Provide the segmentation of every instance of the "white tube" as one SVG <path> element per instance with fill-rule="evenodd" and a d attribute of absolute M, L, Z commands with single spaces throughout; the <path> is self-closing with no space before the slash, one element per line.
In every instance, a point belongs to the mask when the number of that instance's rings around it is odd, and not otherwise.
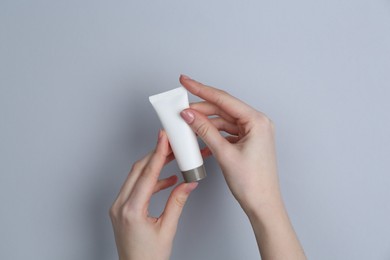
<path fill-rule="evenodd" d="M 198 142 L 195 134 L 186 122 L 181 118 L 180 113 L 184 109 L 189 108 L 188 94 L 185 88 L 181 87 L 155 95 L 149 97 L 149 100 L 153 106 L 166 132 L 172 149 L 179 167 L 183 175 L 185 182 L 189 182 L 198 181 L 206 177 L 206 173 L 204 168 L 203 161 L 200 151 Z"/>

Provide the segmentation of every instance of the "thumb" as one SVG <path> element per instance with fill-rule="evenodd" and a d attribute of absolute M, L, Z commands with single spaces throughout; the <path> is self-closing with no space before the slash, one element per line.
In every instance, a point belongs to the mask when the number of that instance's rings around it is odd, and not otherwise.
<path fill-rule="evenodd" d="M 180 114 L 183 119 L 187 122 L 192 129 L 205 143 L 209 148 L 213 154 L 217 156 L 219 151 L 223 151 L 225 145 L 230 143 L 220 134 L 218 129 L 213 125 L 207 117 L 193 109 L 184 109 Z"/>
<path fill-rule="evenodd" d="M 161 217 L 162 221 L 162 228 L 166 229 L 167 232 L 176 232 L 176 230 L 179 220 L 181 214 L 184 206 L 188 198 L 190 193 L 198 186 L 198 182 L 193 182 L 189 183 L 182 183 L 175 188 L 171 193 L 169 197 L 163 213 Z"/>

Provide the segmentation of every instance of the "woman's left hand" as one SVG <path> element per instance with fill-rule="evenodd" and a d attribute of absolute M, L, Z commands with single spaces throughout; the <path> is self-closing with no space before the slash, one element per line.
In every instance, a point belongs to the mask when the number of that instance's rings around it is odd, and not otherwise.
<path fill-rule="evenodd" d="M 198 183 L 182 183 L 173 189 L 169 197 L 164 210 L 160 217 L 153 217 L 148 215 L 148 208 L 151 197 L 154 193 L 172 186 L 177 182 L 177 176 L 174 175 L 165 179 L 158 180 L 162 167 L 175 158 L 174 157 L 169 147 L 168 138 L 164 131 L 160 131 L 156 149 L 134 164 L 127 178 L 110 210 L 110 215 L 113 226 L 119 259 L 124 260 L 130 260 L 140 259 L 144 260 L 153 259 L 169 259 L 171 253 L 173 241 L 176 232 L 179 219 L 183 208 L 190 193 L 196 188 Z"/>

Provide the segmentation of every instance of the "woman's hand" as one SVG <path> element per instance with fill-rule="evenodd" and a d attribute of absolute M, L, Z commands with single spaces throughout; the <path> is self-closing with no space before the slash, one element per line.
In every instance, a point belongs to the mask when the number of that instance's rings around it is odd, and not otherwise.
<path fill-rule="evenodd" d="M 205 100 L 204 102 L 192 103 L 190 109 L 184 110 L 181 114 L 183 118 L 206 144 L 220 165 L 229 188 L 246 213 L 251 213 L 254 209 L 258 210 L 270 203 L 274 203 L 281 199 L 278 182 L 274 138 L 274 124 L 262 113 L 257 111 L 243 102 L 223 91 L 204 85 L 185 76 L 181 76 L 180 80 L 183 86 L 193 94 Z M 223 137 L 219 131 L 227 132 L 231 136 Z M 207 116 L 218 116 L 213 118 Z"/>
<path fill-rule="evenodd" d="M 135 163 L 110 210 L 110 215 L 113 226 L 119 259 L 124 260 L 146 260 L 169 259 L 171 253 L 173 240 L 175 235 L 180 215 L 189 195 L 196 187 L 198 183 L 183 183 L 178 185 L 171 193 L 164 210 L 160 217 L 153 217 L 148 215 L 148 208 L 151 197 L 154 193 L 172 186 L 178 181 L 175 175 L 165 179 L 158 180 L 162 167 L 174 158 L 169 146 L 168 139 L 164 131 L 160 131 L 156 149 L 139 161 Z"/>
<path fill-rule="evenodd" d="M 204 102 L 192 104 L 190 108 L 182 111 L 181 116 L 206 144 L 220 165 L 229 188 L 248 216 L 255 234 L 262 259 L 306 259 L 306 258 L 290 222 L 282 200 L 278 182 L 274 137 L 274 126 L 270 119 L 263 114 L 225 92 L 202 84 L 185 76 L 180 76 L 180 83 L 193 94 L 205 100 Z M 223 137 L 219 131 L 227 132 L 231 136 Z M 212 118 L 207 116 L 217 116 Z"/>

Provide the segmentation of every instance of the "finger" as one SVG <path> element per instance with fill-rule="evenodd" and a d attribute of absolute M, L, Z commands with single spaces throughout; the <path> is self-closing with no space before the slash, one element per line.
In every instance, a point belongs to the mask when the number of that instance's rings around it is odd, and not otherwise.
<path fill-rule="evenodd" d="M 156 148 L 149 162 L 145 166 L 143 170 L 135 184 L 133 190 L 130 195 L 127 201 L 134 207 L 138 210 L 142 210 L 146 213 L 147 208 L 147 204 L 151 197 L 153 193 L 154 188 L 158 180 L 161 170 L 164 165 L 169 154 L 169 147 L 167 135 L 164 131 L 161 130 L 158 143 Z"/>
<path fill-rule="evenodd" d="M 168 164 L 170 162 L 175 159 L 175 157 L 172 151 L 166 158 L 164 165 Z"/>
<path fill-rule="evenodd" d="M 212 153 L 208 146 L 205 147 L 201 149 L 201 154 L 203 158 L 206 158 L 212 155 Z M 236 136 L 226 136 L 225 138 L 228 142 L 233 143 L 235 143 L 239 141 L 240 139 L 240 137 Z"/>
<path fill-rule="evenodd" d="M 205 143 L 209 147 L 213 154 L 217 155 L 224 150 L 227 144 L 229 144 L 207 117 L 193 109 L 184 109 L 180 114 L 182 117 L 189 125 L 192 129 Z"/>
<path fill-rule="evenodd" d="M 164 165 L 168 164 L 170 162 L 175 159 L 175 157 L 173 151 L 169 142 L 169 138 L 168 140 L 168 153 L 169 155 L 167 157 Z M 165 134 L 165 131 L 164 132 Z"/>
<path fill-rule="evenodd" d="M 121 188 L 116 200 L 115 200 L 114 204 L 121 205 L 127 200 L 132 189 L 143 169 L 148 162 L 152 156 L 153 152 L 151 152 L 145 156 L 140 160 L 134 163 L 126 179 Z"/>
<path fill-rule="evenodd" d="M 237 135 L 239 134 L 239 130 L 238 126 L 229 122 L 223 118 L 219 117 L 215 118 L 211 118 L 209 119 L 212 124 L 220 131 L 223 131 L 233 135 Z"/>
<path fill-rule="evenodd" d="M 114 203 L 119 205 L 123 205 L 123 203 L 127 200 L 132 189 L 135 183 L 139 177 L 142 171 L 145 166 L 149 161 L 153 155 L 153 151 L 151 152 L 150 152 L 140 160 L 134 163 L 124 183 L 121 188 L 119 193 Z M 168 148 L 169 153 L 164 164 L 165 165 L 172 161 L 174 159 L 175 159 L 174 155 L 170 146 L 169 145 L 169 150 Z"/>
<path fill-rule="evenodd" d="M 201 101 L 203 102 L 192 103 L 191 102 L 190 107 L 208 116 L 217 115 L 224 118 L 225 119 L 230 122 L 233 123 L 236 121 L 234 118 L 222 110 L 217 106 L 207 101 Z"/>
<path fill-rule="evenodd" d="M 231 116 L 236 119 L 247 120 L 252 116 L 255 110 L 245 103 L 238 99 L 232 96 L 226 92 L 203 84 L 191 79 L 187 76 L 181 75 L 180 78 L 180 82 L 188 91 L 197 96 L 218 106 L 224 111 Z"/>
<path fill-rule="evenodd" d="M 154 193 L 156 193 L 160 191 L 170 187 L 177 183 L 178 177 L 175 175 L 169 177 L 158 181 L 155 186 L 153 192 Z"/>
<path fill-rule="evenodd" d="M 160 218 L 161 222 L 161 228 L 166 230 L 163 232 L 173 233 L 173 235 L 176 231 L 179 219 L 182 212 L 184 206 L 188 198 L 190 193 L 197 187 L 198 183 L 196 182 L 189 183 L 182 183 L 175 188 L 171 193 L 169 197 L 163 213 Z"/>
<path fill-rule="evenodd" d="M 212 155 L 212 151 L 208 148 L 210 147 L 205 146 L 205 147 L 201 149 L 201 154 L 203 158 L 206 158 Z M 233 144 L 238 142 L 240 139 L 240 137 L 236 136 L 226 136 L 225 138 L 228 142 Z"/>

